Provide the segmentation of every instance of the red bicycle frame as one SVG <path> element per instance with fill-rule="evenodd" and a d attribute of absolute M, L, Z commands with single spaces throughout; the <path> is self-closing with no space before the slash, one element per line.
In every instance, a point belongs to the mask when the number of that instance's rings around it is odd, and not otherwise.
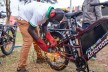
<path fill-rule="evenodd" d="M 65 39 L 63 39 L 63 41 L 58 44 L 58 46 L 62 45 L 67 46 L 71 46 L 69 47 L 74 48 L 78 50 L 79 52 L 78 53 L 80 54 L 77 54 L 81 57 L 82 57 L 87 61 L 93 56 L 97 53 L 108 44 L 108 19 L 106 18 L 102 18 L 104 19 L 101 19 L 90 25 L 90 26 L 83 30 L 79 28 L 76 29 L 77 33 L 78 34 L 72 35 L 69 37 Z M 71 40 L 69 39 L 74 39 L 76 42 L 77 43 L 73 46 L 65 44 L 65 42 Z M 73 61 L 74 59 L 71 57 L 66 57 Z M 91 39 L 91 44 L 86 43 L 89 41 L 90 41 Z M 84 50 L 83 46 L 84 48 L 85 46 L 86 51 L 85 49 L 85 52 L 83 52 Z M 88 49 L 87 47 L 88 45 Z M 99 32 L 100 31 L 102 32 Z"/>

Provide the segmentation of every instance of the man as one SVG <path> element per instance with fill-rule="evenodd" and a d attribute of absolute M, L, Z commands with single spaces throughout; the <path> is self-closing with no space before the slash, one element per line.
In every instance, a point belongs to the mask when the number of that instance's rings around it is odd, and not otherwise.
<path fill-rule="evenodd" d="M 83 12 L 83 26 L 87 26 L 85 25 L 84 24 L 89 24 L 87 23 L 91 24 L 102 17 L 101 7 L 99 6 L 95 6 L 97 7 L 90 6 L 90 4 L 95 3 L 99 3 L 101 1 L 97 0 L 84 0 L 82 7 Z"/>
<path fill-rule="evenodd" d="M 90 4 L 95 3 L 99 3 L 101 1 L 97 0 L 84 0 L 82 7 L 83 13 L 83 23 L 82 28 L 86 28 L 87 27 L 94 22 L 99 19 L 103 17 L 102 16 L 101 7 L 99 6 L 95 6 L 97 7 L 90 6 Z M 96 55 L 91 59 L 95 60 L 96 59 Z"/>
<path fill-rule="evenodd" d="M 57 22 L 61 21 L 64 16 L 64 11 L 60 9 L 55 9 L 52 7 L 46 4 L 33 1 L 33 2 L 30 3 L 26 5 L 21 9 L 23 10 L 20 10 L 18 20 L 19 25 L 18 23 L 18 25 L 22 35 L 23 39 L 23 45 L 21 50 L 20 57 L 18 63 L 18 65 L 17 72 L 27 72 L 27 70 L 25 68 L 28 55 L 29 50 L 32 43 L 33 42 L 35 46 L 36 46 L 40 47 L 43 51 L 50 52 L 54 47 L 57 43 L 55 39 L 51 36 L 50 32 L 48 32 L 47 27 L 48 22 L 59 21 Z M 51 43 L 51 47 L 50 47 L 46 44 L 44 42 L 37 34 L 37 29 L 36 31 L 37 26 L 40 26 L 38 25 L 42 25 L 42 30 L 44 31 L 46 39 Z M 36 51 L 39 48 L 35 47 L 34 47 Z"/>
<path fill-rule="evenodd" d="M 36 43 L 35 45 L 34 43 L 34 47 L 37 55 L 37 59 L 36 62 L 38 63 L 42 63 L 46 60 L 45 59 L 42 55 L 42 51 L 41 50 Z M 34 1 L 32 0 L 24 0 L 26 1 L 22 0 L 23 1 L 19 2 L 19 8 L 18 9 L 19 11 L 22 10 L 23 6 L 25 6 L 25 5 L 30 3 Z M 38 25 L 36 28 L 36 32 L 38 36 L 40 36 L 39 29 Z"/>

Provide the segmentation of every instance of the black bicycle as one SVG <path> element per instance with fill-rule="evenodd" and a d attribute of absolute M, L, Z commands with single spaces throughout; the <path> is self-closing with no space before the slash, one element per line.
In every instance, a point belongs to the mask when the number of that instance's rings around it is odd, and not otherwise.
<path fill-rule="evenodd" d="M 15 44 L 16 32 L 17 28 L 17 24 L 16 22 L 13 26 L 6 24 L 8 25 L 3 25 L 1 22 L 0 27 L 0 42 L 1 52 L 2 50 L 3 54 L 8 55 L 12 53 L 14 49 Z M 5 12 L 2 12 L 0 13 L 1 17 L 0 15 L 1 18 L 5 18 L 6 16 L 7 15 L 3 13 Z"/>

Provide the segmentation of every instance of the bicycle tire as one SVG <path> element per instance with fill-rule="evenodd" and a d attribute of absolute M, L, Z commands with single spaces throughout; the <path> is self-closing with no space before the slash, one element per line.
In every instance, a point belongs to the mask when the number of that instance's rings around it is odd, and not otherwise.
<path fill-rule="evenodd" d="M 1 45 L 2 43 L 1 49 L 2 53 L 6 55 L 10 55 L 13 51 L 14 49 L 15 43 L 14 30 L 10 27 L 6 29 L 5 32 L 10 32 L 12 33 L 12 41 L 10 42 L 12 42 L 11 46 L 9 50 L 6 50 L 6 46 L 7 46 L 5 42 L 7 41 L 5 40 L 10 38 L 3 33 L 2 36 L 4 36 L 2 39 Z M 8 34 L 9 34 L 10 33 L 8 33 Z"/>
<path fill-rule="evenodd" d="M 65 58 L 63 59 L 65 59 L 63 63 L 64 64 L 59 65 L 61 66 L 57 66 L 53 65 L 49 60 L 48 63 L 52 69 L 57 70 L 55 71 L 60 71 L 64 69 L 65 69 L 69 62 L 69 59 Z M 51 34 L 53 37 L 56 36 L 60 38 L 61 40 L 63 38 L 63 34 L 62 36 L 59 32 L 51 32 Z"/>

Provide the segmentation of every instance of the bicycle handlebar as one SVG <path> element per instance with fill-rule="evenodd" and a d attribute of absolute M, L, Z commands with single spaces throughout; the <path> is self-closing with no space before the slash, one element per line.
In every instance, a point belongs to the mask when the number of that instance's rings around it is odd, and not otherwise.
<path fill-rule="evenodd" d="M 98 5 L 108 6 L 108 1 L 101 3 L 95 3 L 89 5 L 91 6 L 100 6 Z"/>

